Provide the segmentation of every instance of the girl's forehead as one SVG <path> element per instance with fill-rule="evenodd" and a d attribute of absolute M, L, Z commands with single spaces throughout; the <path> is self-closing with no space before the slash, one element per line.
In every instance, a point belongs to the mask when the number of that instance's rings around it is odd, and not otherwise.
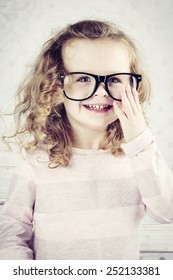
<path fill-rule="evenodd" d="M 112 39 L 93 39 L 95 40 L 87 39 L 75 39 L 77 40 L 72 40 L 67 43 L 63 48 L 62 53 L 62 57 L 64 65 L 67 71 L 71 72 L 74 71 L 92 72 L 96 71 L 96 74 L 103 74 L 100 72 L 104 72 L 104 74 L 111 73 L 118 71 L 129 71 L 130 66 L 129 51 L 125 44 Z"/>

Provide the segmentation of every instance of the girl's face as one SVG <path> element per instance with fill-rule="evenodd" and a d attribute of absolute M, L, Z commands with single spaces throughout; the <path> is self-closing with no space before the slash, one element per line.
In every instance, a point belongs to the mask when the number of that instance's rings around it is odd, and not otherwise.
<path fill-rule="evenodd" d="M 84 72 L 93 74 L 98 75 L 107 75 L 117 73 L 130 72 L 130 64 L 128 51 L 123 44 L 110 39 L 99 39 L 95 40 L 83 39 L 79 39 L 77 40 L 73 40 L 66 45 L 63 49 L 62 56 L 65 69 L 69 72 Z M 117 116 L 112 105 L 114 100 L 106 93 L 104 83 L 101 83 L 98 88 L 94 95 L 88 99 L 83 101 L 73 101 L 68 99 L 64 96 L 64 104 L 67 114 L 70 123 L 73 129 L 79 133 L 84 129 L 103 131 L 105 131 L 108 125 L 117 119 Z"/>

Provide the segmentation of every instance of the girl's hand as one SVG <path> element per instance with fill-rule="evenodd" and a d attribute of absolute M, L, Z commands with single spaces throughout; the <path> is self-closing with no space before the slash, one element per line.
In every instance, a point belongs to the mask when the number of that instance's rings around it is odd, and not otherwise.
<path fill-rule="evenodd" d="M 122 101 L 118 102 L 114 101 L 113 105 L 115 110 L 115 112 L 119 119 L 121 124 L 125 140 L 127 142 L 131 141 L 133 139 L 143 132 L 147 126 L 142 111 L 141 106 L 139 102 L 138 93 L 135 88 L 130 89 L 132 88 L 128 84 L 123 92 L 122 90 L 121 97 Z"/>

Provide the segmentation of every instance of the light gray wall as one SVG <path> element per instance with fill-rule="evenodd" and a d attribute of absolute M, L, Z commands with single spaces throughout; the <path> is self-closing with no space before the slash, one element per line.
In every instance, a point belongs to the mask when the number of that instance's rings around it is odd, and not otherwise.
<path fill-rule="evenodd" d="M 173 58 L 172 54 L 173 46 L 173 38 L 172 34 L 173 22 L 173 2 L 169 0 L 92 0 L 15 0 L 0 0 L 0 33 L 1 37 L 0 44 L 0 82 L 1 88 L 0 97 L 0 111 L 9 111 L 13 107 L 15 90 L 19 82 L 26 72 L 28 65 L 32 63 L 44 42 L 50 37 L 51 33 L 67 24 L 86 18 L 96 18 L 111 21 L 117 24 L 130 35 L 135 38 L 148 68 L 152 83 L 152 94 L 151 106 L 148 107 L 148 115 L 150 120 L 150 124 L 159 144 L 161 150 L 170 167 L 173 165 L 173 109 L 173 92 L 172 88 Z M 1 158 L 3 163 L 5 162 L 9 163 L 8 156 L 3 153 Z M 0 132 L 4 130 L 4 125 L 1 121 L 1 127 Z M 13 121 L 9 118 L 8 123 Z"/>

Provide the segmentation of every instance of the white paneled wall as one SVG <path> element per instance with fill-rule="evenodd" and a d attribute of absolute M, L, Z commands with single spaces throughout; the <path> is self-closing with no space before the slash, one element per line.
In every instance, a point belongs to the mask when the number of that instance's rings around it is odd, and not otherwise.
<path fill-rule="evenodd" d="M 172 0 L 120 0 L 41 0 L 0 0 L 0 33 L 1 37 L 0 44 L 0 112 L 10 112 L 14 105 L 14 95 L 18 84 L 23 77 L 44 43 L 51 35 L 51 33 L 67 24 L 83 19 L 98 19 L 111 21 L 117 24 L 126 32 L 133 37 L 140 48 L 151 78 L 152 86 L 152 93 L 151 104 L 147 109 L 150 126 L 157 139 L 158 144 L 161 151 L 171 170 L 173 166 L 173 92 L 172 88 L 173 58 L 172 54 L 173 46 L 173 38 L 172 34 L 173 24 L 173 4 Z M 161 225 L 156 223 L 147 217 L 144 222 L 141 235 L 141 259 L 173 259 L 173 225 Z M 1 143 L 0 150 L 0 209 L 2 208 L 9 186 L 17 156 L 17 152 L 7 153 L 4 146 Z M 13 121 L 11 117 L 7 117 L 4 121 L 0 118 L 0 133 L 4 133 L 6 126 L 11 130 Z"/>

